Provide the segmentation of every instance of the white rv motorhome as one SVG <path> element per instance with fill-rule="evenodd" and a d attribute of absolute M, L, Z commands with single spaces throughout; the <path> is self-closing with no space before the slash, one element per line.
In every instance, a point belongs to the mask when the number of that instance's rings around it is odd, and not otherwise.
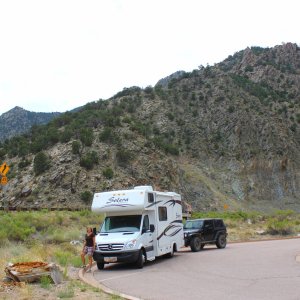
<path fill-rule="evenodd" d="M 116 262 L 135 262 L 138 268 L 142 268 L 145 262 L 154 260 L 156 257 L 164 255 L 172 257 L 175 252 L 184 245 L 182 217 L 181 195 L 173 192 L 165 192 L 153 191 L 152 186 L 137 186 L 134 189 L 95 193 L 92 205 L 92 211 L 101 213 L 105 213 L 106 217 L 96 237 L 96 248 L 93 257 L 96 262 L 99 269 L 103 269 L 105 264 Z"/>

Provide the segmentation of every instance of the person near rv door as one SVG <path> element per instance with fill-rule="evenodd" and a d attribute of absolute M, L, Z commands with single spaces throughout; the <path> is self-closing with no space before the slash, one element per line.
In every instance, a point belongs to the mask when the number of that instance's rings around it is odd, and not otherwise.
<path fill-rule="evenodd" d="M 96 243 L 95 242 L 95 236 L 91 227 L 87 227 L 87 232 L 85 236 L 85 239 L 82 251 L 81 256 L 83 267 L 86 267 L 85 262 L 85 256 L 88 255 L 88 267 L 87 272 L 91 271 L 92 263 L 92 259 L 95 248 Z"/>

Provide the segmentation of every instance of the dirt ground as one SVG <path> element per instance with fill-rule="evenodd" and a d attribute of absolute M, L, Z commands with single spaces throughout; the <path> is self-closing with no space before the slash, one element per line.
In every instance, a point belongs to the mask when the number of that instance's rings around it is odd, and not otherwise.
<path fill-rule="evenodd" d="M 6 285 L 0 282 L 0 300 L 22 300 L 41 299 L 46 300 L 69 299 L 77 299 L 75 300 L 86 299 L 92 300 L 101 299 L 101 300 L 122 299 L 115 296 L 111 296 L 106 294 L 100 290 L 89 286 L 79 280 L 78 274 L 79 270 L 78 268 L 70 267 L 67 271 L 67 278 L 64 279 L 62 283 L 57 285 L 51 284 L 42 285 L 42 284 L 38 282 L 29 284 L 11 285 Z"/>

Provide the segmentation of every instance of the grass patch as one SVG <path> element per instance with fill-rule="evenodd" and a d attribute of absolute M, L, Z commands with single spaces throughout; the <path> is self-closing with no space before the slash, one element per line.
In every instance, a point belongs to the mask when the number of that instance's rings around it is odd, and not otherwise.
<path fill-rule="evenodd" d="M 17 263 L 15 262 L 36 261 L 54 262 L 64 267 L 71 266 L 77 267 L 81 266 L 80 254 L 85 232 L 87 226 L 99 227 L 104 217 L 87 210 L 74 212 L 64 211 L 54 211 L 42 210 L 44 211 L 24 212 L 8 212 L 0 211 L 0 277 L 4 275 L 4 269 L 8 262 Z M 71 240 L 81 241 L 78 245 L 70 245 Z"/>
<path fill-rule="evenodd" d="M 58 292 L 57 297 L 61 299 L 73 298 L 75 293 L 74 294 L 74 289 L 72 285 L 70 284 L 66 287 L 67 288 Z"/>
<path fill-rule="evenodd" d="M 221 218 L 225 220 L 240 221 L 252 220 L 250 221 L 255 223 L 258 219 L 262 219 L 262 215 L 257 212 L 250 212 L 238 211 L 234 211 L 232 212 L 199 212 L 193 213 L 192 218 Z"/>
<path fill-rule="evenodd" d="M 271 234 L 272 235 L 281 235 L 286 236 L 284 235 L 289 235 L 293 234 L 296 227 L 295 226 L 295 222 L 291 220 L 279 220 L 275 218 L 271 218 L 273 219 L 268 220 L 267 225 L 267 233 Z"/>
<path fill-rule="evenodd" d="M 42 278 L 41 276 L 40 282 L 40 286 L 45 289 L 49 289 L 51 288 L 52 280 L 48 277 L 50 276 L 43 276 Z"/>

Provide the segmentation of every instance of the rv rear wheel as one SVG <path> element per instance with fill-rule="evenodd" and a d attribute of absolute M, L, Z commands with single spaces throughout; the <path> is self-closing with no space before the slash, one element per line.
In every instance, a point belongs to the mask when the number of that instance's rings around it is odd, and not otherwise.
<path fill-rule="evenodd" d="M 171 251 L 164 256 L 167 258 L 172 258 L 174 255 L 174 253 L 176 249 L 175 247 L 177 247 L 175 245 L 173 246 Z"/>
<path fill-rule="evenodd" d="M 104 268 L 104 263 L 100 262 L 97 262 L 97 266 L 99 270 L 103 270 Z"/>
<path fill-rule="evenodd" d="M 137 268 L 141 268 L 139 269 L 143 268 L 144 264 L 146 261 L 146 255 L 144 250 L 142 248 L 139 253 L 138 259 L 136 263 Z"/>

